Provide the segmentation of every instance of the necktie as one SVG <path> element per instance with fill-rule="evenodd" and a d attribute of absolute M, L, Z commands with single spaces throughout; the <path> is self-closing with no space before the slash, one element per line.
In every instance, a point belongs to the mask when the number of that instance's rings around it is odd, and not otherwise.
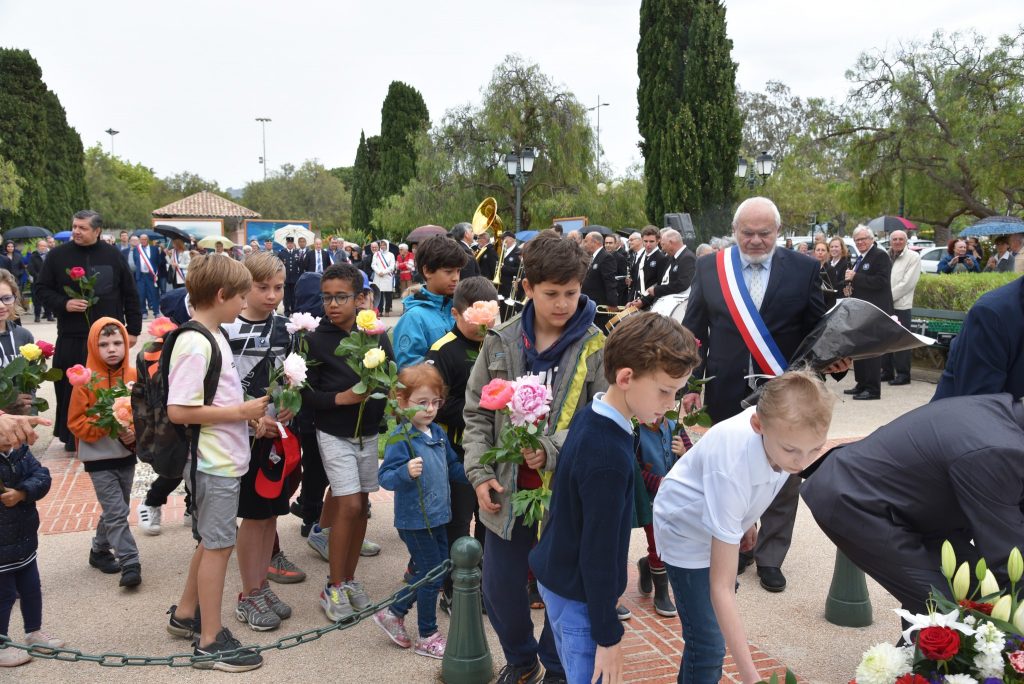
<path fill-rule="evenodd" d="M 752 263 L 749 265 L 750 275 L 748 286 L 749 293 L 754 304 L 755 308 L 759 309 L 763 300 L 764 294 L 764 268 L 763 264 L 757 263 Z"/>
<path fill-rule="evenodd" d="M 316 255 L 316 272 L 321 274 L 322 270 L 322 261 L 321 252 L 317 250 Z"/>

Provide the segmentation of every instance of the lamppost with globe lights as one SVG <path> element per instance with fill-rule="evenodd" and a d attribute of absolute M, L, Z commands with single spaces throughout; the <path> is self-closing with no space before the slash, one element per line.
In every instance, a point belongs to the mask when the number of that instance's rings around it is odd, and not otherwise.
<path fill-rule="evenodd" d="M 114 138 L 120 131 L 115 130 L 112 128 L 108 128 L 105 132 L 109 135 L 111 140 L 110 149 L 110 156 L 114 158 Z"/>
<path fill-rule="evenodd" d="M 522 194 L 528 177 L 532 172 L 539 151 L 535 148 L 525 147 L 518 153 L 506 153 L 504 159 L 506 173 L 515 186 L 515 230 L 517 234 L 522 228 Z"/>
<path fill-rule="evenodd" d="M 757 183 L 757 178 L 760 177 L 762 186 L 766 183 L 768 177 L 772 175 L 775 167 L 775 162 L 772 156 L 766 151 L 762 151 L 762 153 L 756 157 L 753 164 L 750 164 L 746 158 L 741 155 L 738 159 L 738 163 L 736 173 L 737 178 L 745 180 L 749 188 L 753 189 Z"/>

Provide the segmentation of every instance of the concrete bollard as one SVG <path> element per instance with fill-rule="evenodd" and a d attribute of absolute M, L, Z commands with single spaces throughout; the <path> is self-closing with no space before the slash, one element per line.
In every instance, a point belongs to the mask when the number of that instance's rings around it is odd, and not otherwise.
<path fill-rule="evenodd" d="M 857 567 L 837 548 L 833 576 L 825 608 L 825 617 L 832 624 L 847 627 L 865 627 L 872 624 L 872 607 L 866 585 L 864 572 Z"/>
<path fill-rule="evenodd" d="M 476 539 L 467 536 L 456 540 L 451 551 L 451 558 L 455 567 L 452 573 L 453 585 L 453 599 L 449 632 L 441 672 L 442 680 L 447 684 L 485 684 L 493 679 L 493 662 L 484 630 L 482 615 L 481 572 L 479 566 L 482 556 L 482 547 Z"/>

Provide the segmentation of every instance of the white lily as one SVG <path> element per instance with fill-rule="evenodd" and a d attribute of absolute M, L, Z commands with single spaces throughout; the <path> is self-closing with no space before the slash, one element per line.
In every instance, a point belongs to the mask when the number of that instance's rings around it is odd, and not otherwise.
<path fill-rule="evenodd" d="M 1009 595 L 1003 595 L 995 603 L 991 612 L 991 617 L 1002 621 L 1007 622 L 1010 620 L 1011 598 Z"/>
<path fill-rule="evenodd" d="M 904 609 L 894 609 L 896 614 L 911 625 L 902 635 L 907 642 L 912 642 L 911 636 L 915 631 L 929 627 L 948 627 L 968 636 L 973 636 L 976 630 L 967 624 L 958 620 L 960 615 L 959 610 L 954 610 L 947 614 L 932 612 L 927 615 L 913 614 Z"/>
<path fill-rule="evenodd" d="M 985 575 L 980 584 L 980 592 L 982 597 L 991 597 L 1000 593 L 1000 589 L 997 581 L 994 575 L 991 571 L 986 569 Z"/>

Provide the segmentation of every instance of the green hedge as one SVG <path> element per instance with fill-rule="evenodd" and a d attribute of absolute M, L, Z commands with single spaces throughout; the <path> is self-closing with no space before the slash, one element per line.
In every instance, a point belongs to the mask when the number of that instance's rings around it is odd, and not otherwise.
<path fill-rule="evenodd" d="M 959 274 L 922 274 L 915 289 L 913 305 L 918 307 L 959 311 L 967 312 L 978 298 L 987 292 L 1002 286 L 1016 279 L 1021 274 L 1013 273 L 961 273 Z"/>

